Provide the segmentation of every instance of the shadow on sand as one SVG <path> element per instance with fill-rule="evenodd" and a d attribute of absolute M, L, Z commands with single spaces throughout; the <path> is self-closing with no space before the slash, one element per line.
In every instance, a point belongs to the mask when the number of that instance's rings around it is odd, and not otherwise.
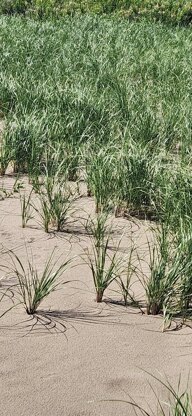
<path fill-rule="evenodd" d="M 78 307 L 72 309 L 64 310 L 38 310 L 35 314 L 31 315 L 27 315 L 26 319 L 22 320 L 15 324 L 8 327 L 2 327 L 5 329 L 13 331 L 18 335 L 22 336 L 26 336 L 34 334 L 61 334 L 65 335 L 67 340 L 66 332 L 71 329 L 75 330 L 78 334 L 78 325 L 112 325 L 131 326 L 126 322 L 122 322 L 122 314 L 120 319 L 118 312 L 115 316 L 114 311 L 106 311 L 102 308 L 89 310 L 82 309 L 79 305 Z"/>

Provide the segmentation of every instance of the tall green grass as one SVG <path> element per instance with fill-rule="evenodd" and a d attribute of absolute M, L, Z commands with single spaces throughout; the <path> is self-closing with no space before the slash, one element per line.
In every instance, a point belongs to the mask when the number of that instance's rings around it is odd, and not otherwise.
<path fill-rule="evenodd" d="M 98 16 L 84 16 L 69 17 L 56 21 L 38 21 L 13 17 L 0 17 L 0 113 L 5 123 L 0 154 L 1 173 L 3 174 L 11 161 L 16 172 L 27 172 L 37 192 L 39 176 L 46 176 L 46 166 L 52 164 L 57 172 L 62 163 L 64 176 L 76 182 L 84 176 L 89 190 L 95 199 L 96 211 L 113 210 L 118 213 L 169 222 L 173 232 L 178 230 L 180 218 L 187 223 L 192 217 L 191 139 L 192 133 L 191 73 L 192 63 L 191 52 L 192 38 L 190 29 L 167 26 L 148 21 L 133 22 Z M 63 191 L 55 205 L 60 204 Z M 46 208 L 44 202 L 42 204 L 42 209 Z"/>
<path fill-rule="evenodd" d="M 41 19 L 49 17 L 56 17 L 68 15 L 82 14 L 87 12 L 95 14 L 113 14 L 118 16 L 122 16 L 126 18 L 137 19 L 143 17 L 143 16 L 154 20 L 159 20 L 167 22 L 186 24 L 190 24 L 192 20 L 191 5 L 190 0 L 176 0 L 167 2 L 166 0 L 84 0 L 5 0 L 1 0 L 0 9 L 0 13 L 9 14 L 22 14 L 26 16 L 32 16 Z"/>
<path fill-rule="evenodd" d="M 96 201 L 96 210 L 113 209 L 131 214 L 149 218 L 170 218 L 173 228 L 180 217 L 187 218 L 192 216 L 191 191 L 191 134 L 192 130 L 191 77 L 192 60 L 191 55 L 192 38 L 190 29 L 162 25 L 157 23 L 142 22 L 131 22 L 87 15 L 74 18 L 67 17 L 57 22 L 25 20 L 18 17 L 1 17 L 0 34 L 0 111 L 5 123 L 5 128 L 1 143 L 1 174 L 12 161 L 17 172 L 27 172 L 33 180 L 43 173 L 47 154 L 51 161 L 53 148 L 59 152 L 58 165 L 63 159 L 68 170 L 68 179 L 78 180 L 80 172 L 86 175 L 87 183 Z"/>

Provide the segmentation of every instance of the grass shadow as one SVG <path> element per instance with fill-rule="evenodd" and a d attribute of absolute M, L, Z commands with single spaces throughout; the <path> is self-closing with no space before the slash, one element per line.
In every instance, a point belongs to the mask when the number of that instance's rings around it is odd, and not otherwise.
<path fill-rule="evenodd" d="M 4 326 L 2 328 L 11 330 L 13 331 L 18 330 L 22 337 L 34 334 L 63 334 L 67 340 L 66 332 L 71 329 L 72 329 L 79 333 L 77 326 L 81 324 L 92 325 L 118 325 L 127 326 L 130 324 L 119 322 L 118 315 L 114 319 L 114 315 L 109 312 L 104 311 L 105 302 L 103 303 L 103 307 L 99 309 L 83 309 L 79 306 L 71 309 L 65 310 L 46 310 L 42 309 L 37 311 L 34 315 L 27 315 L 26 319 L 15 324 L 10 327 Z"/>

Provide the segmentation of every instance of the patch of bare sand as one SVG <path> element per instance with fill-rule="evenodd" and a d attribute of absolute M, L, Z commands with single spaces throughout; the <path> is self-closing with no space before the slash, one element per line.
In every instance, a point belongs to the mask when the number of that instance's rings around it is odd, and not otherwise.
<path fill-rule="evenodd" d="M 152 383 L 159 396 L 165 398 L 163 388 L 142 370 L 155 374 L 166 374 L 175 387 L 181 373 L 184 384 L 187 378 L 192 360 L 191 355 L 191 331 L 187 329 L 175 332 L 161 333 L 162 319 L 141 315 L 139 310 L 132 308 L 126 309 L 120 305 L 108 302 L 97 305 L 94 300 L 95 296 L 93 284 L 89 268 L 79 259 L 84 249 L 90 247 L 90 242 L 80 221 L 70 225 L 67 233 L 51 233 L 47 235 L 35 221 L 25 229 L 21 229 L 20 205 L 18 194 L 13 197 L 0 202 L 0 222 L 1 248 L 13 250 L 26 263 L 26 247 L 33 252 L 33 257 L 36 265 L 40 270 L 55 246 L 61 256 L 76 256 L 77 267 L 73 268 L 66 273 L 65 280 L 71 280 L 70 284 L 52 294 L 42 303 L 38 317 L 32 319 L 25 313 L 22 305 L 18 306 L 3 317 L 0 322 L 1 402 L 1 415 L 6 416 L 39 416 L 115 416 L 119 414 L 123 416 L 131 416 L 135 414 L 132 408 L 127 404 L 112 400 L 127 400 L 131 398 L 147 408 L 147 403 L 154 409 L 156 408 L 154 396 L 148 383 Z M 116 219 L 115 226 L 117 240 L 124 233 L 121 245 L 123 252 L 130 245 L 130 234 L 137 244 L 141 254 L 146 255 L 147 235 L 150 236 L 147 223 L 133 224 L 124 219 Z M 78 216 L 82 218 L 87 214 L 94 211 L 93 201 L 89 198 L 83 198 L 78 201 L 79 207 Z M 120 299 L 120 295 L 113 291 L 118 288 L 114 286 L 106 292 L 106 299 Z M 14 180 L 8 176 L 4 181 L 5 186 L 11 187 Z M 139 297 L 143 295 L 140 284 L 136 287 Z M 1 307 L 5 307 L 4 302 Z"/>

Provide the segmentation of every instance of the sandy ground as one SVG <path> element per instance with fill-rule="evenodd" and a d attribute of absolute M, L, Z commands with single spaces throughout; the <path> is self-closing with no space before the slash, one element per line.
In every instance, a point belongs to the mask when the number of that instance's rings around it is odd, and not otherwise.
<path fill-rule="evenodd" d="M 161 373 L 165 381 L 165 375 L 176 388 L 180 373 L 185 386 L 192 361 L 192 333 L 189 328 L 162 333 L 162 317 L 148 317 L 132 307 L 127 308 L 110 300 L 121 300 L 121 295 L 117 293 L 118 287 L 114 285 L 106 293 L 105 302 L 96 305 L 93 282 L 88 266 L 82 262 L 81 256 L 85 249 L 90 248 L 90 240 L 80 220 L 69 225 L 68 232 L 46 234 L 34 219 L 25 230 L 21 228 L 21 213 L 18 194 L 0 201 L 0 224 L 1 252 L 5 253 L 7 249 L 11 249 L 26 263 L 27 253 L 33 253 L 33 260 L 38 270 L 42 270 L 44 263 L 55 247 L 62 258 L 77 256 L 73 263 L 77 265 L 66 272 L 63 279 L 71 282 L 52 294 L 42 303 L 38 316 L 32 318 L 27 315 L 22 304 L 18 305 L 0 320 L 0 339 L 1 385 L 0 392 L 2 416 L 89 416 L 99 416 L 134 415 L 134 409 L 127 404 L 119 401 L 129 401 L 130 397 L 147 409 L 147 404 L 156 410 L 156 400 L 149 384 L 150 382 L 161 399 L 166 397 L 162 387 L 147 374 L 145 370 L 157 376 Z M 116 219 L 114 223 L 115 239 L 119 238 L 124 233 L 121 245 L 122 252 L 128 252 L 131 235 L 137 245 L 139 252 L 145 257 L 149 223 L 131 224 L 127 219 Z M 93 199 L 84 197 L 77 202 L 78 211 L 77 216 L 82 217 L 94 211 Z M 6 177 L 2 182 L 7 190 L 11 190 L 14 182 L 14 178 Z M 15 276 L 11 276 L 8 282 L 2 270 L 1 275 L 3 285 L 15 283 Z M 142 298 L 143 294 L 140 285 L 135 285 L 138 297 Z M 10 302 L 6 300 L 0 306 L 2 313 Z M 3 264 L 7 255 L 2 253 L 1 258 Z M 16 294 L 13 302 L 18 303 Z"/>

